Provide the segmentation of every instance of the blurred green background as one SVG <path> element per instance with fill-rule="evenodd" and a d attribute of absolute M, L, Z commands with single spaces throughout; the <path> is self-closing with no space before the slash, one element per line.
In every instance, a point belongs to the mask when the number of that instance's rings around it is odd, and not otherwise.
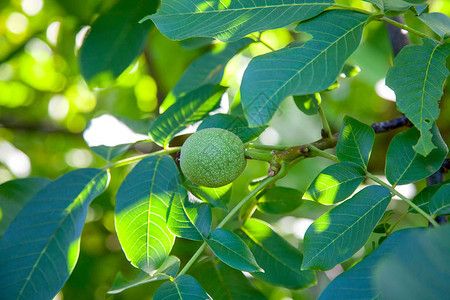
<path fill-rule="evenodd" d="M 208 50 L 208 46 L 193 48 L 179 42 L 170 41 L 152 27 L 142 54 L 115 80 L 105 80 L 100 87 L 86 83 L 80 74 L 77 55 L 90 24 L 100 15 L 106 12 L 118 1 L 86 0 L 1 0 L 0 5 L 0 184 L 12 179 L 33 176 L 54 179 L 73 169 L 105 166 L 105 161 L 92 152 L 84 141 L 82 134 L 89 120 L 105 113 L 133 119 L 148 119 L 157 117 L 158 105 L 170 91 L 190 63 Z M 113 170 L 110 188 L 91 205 L 82 237 L 80 257 L 77 266 L 57 299 L 149 299 L 159 284 L 149 284 L 128 290 L 118 295 L 105 295 L 119 270 L 130 278 L 138 272 L 127 261 L 116 238 L 114 227 L 114 195 L 130 167 Z M 392 51 L 385 25 L 374 21 L 365 29 L 362 44 L 349 60 L 362 70 L 356 77 L 339 79 L 339 88 L 322 94 L 323 106 L 334 132 L 339 130 L 344 114 L 348 114 L 368 124 L 391 119 L 400 116 L 383 86 L 383 79 L 392 62 Z M 298 145 L 320 139 L 321 122 L 318 116 L 306 116 L 297 109 L 292 99 L 287 99 L 282 105 L 268 128 L 259 139 L 260 143 L 282 145 Z M 266 219 L 296 246 L 300 246 L 303 234 L 309 224 L 327 209 L 308 201 L 290 216 L 268 216 L 256 212 L 256 216 Z M 351 260 L 328 272 L 318 274 L 319 284 L 307 290 L 296 292 L 255 282 L 269 299 L 314 299 L 335 275 L 356 261 Z M 262 44 L 254 44 L 233 59 L 227 67 L 223 82 L 231 87 L 228 97 L 234 99 L 245 67 L 251 57 L 269 51 Z M 319 158 L 304 161 L 295 167 L 289 175 L 277 184 L 304 190 L 319 171 L 330 163 Z M 247 194 L 249 181 L 267 174 L 266 163 L 252 161 L 235 185 L 232 204 Z M 395 132 L 378 135 L 369 168 L 372 173 L 383 174 L 384 159 L 388 144 Z M 445 142 L 450 144 L 450 90 L 447 85 L 441 104 L 441 115 L 438 124 Z M 262 40 L 278 50 L 294 40 L 286 28 L 263 33 Z M 177 240 L 174 251 L 184 263 L 198 247 L 199 243 Z M 450 14 L 450 2 L 446 0 L 430 1 L 430 10 Z M 407 12 L 406 23 L 426 33 L 432 33 L 423 23 L 415 20 L 412 12 Z M 424 181 L 403 187 L 406 195 L 411 196 L 425 185 Z M 399 227 L 423 224 L 422 220 L 412 214 Z M 369 5 L 358 0 L 338 2 L 368 9 Z M 152 149 L 152 144 L 130 150 L 124 157 L 140 153 L 139 149 Z M 370 241 L 355 259 L 360 258 L 372 250 Z M 404 212 L 405 207 L 394 200 L 392 207 Z M 412 43 L 421 43 L 417 38 L 412 37 Z"/>

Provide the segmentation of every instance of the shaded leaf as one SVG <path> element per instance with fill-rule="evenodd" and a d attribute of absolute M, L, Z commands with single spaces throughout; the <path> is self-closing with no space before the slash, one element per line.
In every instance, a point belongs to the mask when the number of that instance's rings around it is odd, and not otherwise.
<path fill-rule="evenodd" d="M 305 114 L 310 116 L 318 113 L 320 102 L 321 104 L 321 98 L 319 93 L 316 93 L 312 94 L 296 96 L 293 96 L 293 98 L 294 102 L 299 109 Z"/>
<path fill-rule="evenodd" d="M 436 12 L 432 12 L 434 13 L 424 13 L 417 17 L 434 31 L 437 34 L 442 38 L 445 38 L 450 37 L 450 18 L 446 15 L 442 13 Z"/>
<path fill-rule="evenodd" d="M 425 188 L 416 195 L 412 201 L 415 204 L 425 212 L 428 214 L 430 214 L 429 206 L 429 202 L 431 198 L 437 191 L 441 186 L 441 184 L 437 184 L 439 185 L 433 185 L 425 187 Z M 417 213 L 417 211 L 410 207 L 409 210 L 412 213 Z"/>
<path fill-rule="evenodd" d="M 261 270 L 247 245 L 235 234 L 225 229 L 217 228 L 211 232 L 206 242 L 211 249 L 218 258 L 231 267 L 244 271 L 251 272 Z"/>
<path fill-rule="evenodd" d="M 278 187 L 277 186 L 273 187 L 267 188 L 257 195 L 257 201 L 256 203 L 258 210 L 270 214 L 283 214 L 291 212 L 296 209 L 303 204 L 304 201 L 302 200 L 303 192 L 295 189 L 284 187 Z"/>
<path fill-rule="evenodd" d="M 243 143 L 249 142 L 257 138 L 268 126 L 249 127 L 247 120 L 242 116 L 237 115 L 221 114 L 215 114 L 205 119 L 199 126 L 198 130 L 209 128 L 220 128 L 225 129 L 234 133 L 241 139 Z"/>
<path fill-rule="evenodd" d="M 306 192 L 304 198 L 316 201 L 326 205 L 332 205 L 340 202 L 346 199 L 355 191 L 365 178 L 365 173 L 361 166 L 351 162 L 342 162 L 330 166 L 324 169 L 313 181 Z"/>
<path fill-rule="evenodd" d="M 416 230 L 412 231 L 408 238 L 397 244 L 390 253 L 380 260 L 379 264 L 375 267 L 373 281 L 382 299 L 439 299 L 448 295 L 448 283 L 450 280 L 450 261 L 449 257 L 450 249 L 450 225 L 446 224 L 438 228 L 430 228 L 426 230 Z"/>
<path fill-rule="evenodd" d="M 303 289 L 315 284 L 316 280 L 314 271 L 302 271 L 300 268 L 302 263 L 303 257 L 300 251 L 295 248 L 280 236 L 266 223 L 260 220 L 254 219 L 249 219 L 237 232 L 249 247 L 253 254 L 258 264 L 263 268 L 264 272 L 252 272 L 252 275 L 271 284 L 292 289 Z"/>
<path fill-rule="evenodd" d="M 215 300 L 237 300 L 241 299 L 254 300 L 263 300 L 267 298 L 250 283 L 249 279 L 244 276 L 241 272 L 224 264 L 225 263 L 208 260 L 196 264 L 190 273 L 195 275 L 197 280 L 204 288 L 207 293 Z"/>
<path fill-rule="evenodd" d="M 139 162 L 131 171 L 122 183 L 116 195 L 115 220 L 116 231 L 122 248 L 127 258 L 132 264 L 148 273 L 152 274 L 163 264 L 172 248 L 175 238 L 170 231 L 166 222 L 168 208 L 180 182 L 178 170 L 174 162 L 170 156 L 150 156 Z"/>
<path fill-rule="evenodd" d="M 34 197 L 36 193 L 49 184 L 52 181 L 46 178 L 34 177 L 18 179 L 6 182 L 0 185 L 0 237 L 9 225 L 26 204 Z"/>
<path fill-rule="evenodd" d="M 78 258 L 80 237 L 84 224 L 89 204 L 96 197 L 104 191 L 108 184 L 110 174 L 105 171 L 96 169 L 79 169 L 68 173 L 50 183 L 36 194 L 24 207 L 6 230 L 0 242 L 0 299 L 52 299 L 63 286 L 74 268 Z"/>
<path fill-rule="evenodd" d="M 100 74 L 105 72 L 110 76 L 116 78 L 124 71 L 141 52 L 144 46 L 149 31 L 153 24 L 149 22 L 142 24 L 138 23 L 145 15 L 156 11 L 159 1 L 135 0 L 120 1 L 107 12 L 99 17 L 92 25 L 90 30 L 79 52 L 79 61 L 81 73 L 86 80 L 90 80 Z"/>
<path fill-rule="evenodd" d="M 443 215 L 450 214 L 450 182 L 447 183 L 442 185 L 432 196 L 429 202 L 429 209 L 431 213 L 431 214 L 438 215 Z"/>
<path fill-rule="evenodd" d="M 177 99 L 175 104 L 171 106 L 162 114 L 157 118 L 150 129 L 149 133 L 155 142 L 162 146 L 167 147 L 171 139 L 188 125 L 190 125 L 203 119 L 212 111 L 219 108 L 222 94 L 226 91 L 225 87 L 210 85 L 205 85 L 187 94 L 179 99 Z"/>
<path fill-rule="evenodd" d="M 414 145 L 416 145 L 420 137 L 419 131 L 415 128 L 411 128 L 396 135 L 392 140 L 387 151 L 385 171 L 387 179 L 393 186 L 406 184 L 418 181 L 435 173 L 441 166 L 447 154 L 448 149 L 440 134 L 436 124 L 432 129 L 433 136 L 432 139 L 433 144 L 437 146 L 429 155 L 425 157 L 414 151 Z"/>
<path fill-rule="evenodd" d="M 188 275 L 183 275 L 176 278 L 175 280 L 166 282 L 159 287 L 154 295 L 153 300 L 192 300 L 199 299 L 197 300 L 211 299 L 205 292 L 201 286 L 197 282 L 194 278 Z"/>
<path fill-rule="evenodd" d="M 175 235 L 184 238 L 192 240 L 202 240 L 209 235 L 212 219 L 211 210 L 208 204 L 198 201 L 190 201 L 187 191 L 183 187 L 179 186 L 178 191 L 174 196 L 168 212 L 168 219 L 167 223 L 170 231 Z"/>
<path fill-rule="evenodd" d="M 340 299 L 344 300 L 375 299 L 379 299 L 379 294 L 375 287 L 372 279 L 374 275 L 375 267 L 380 264 L 380 261 L 388 255 L 395 247 L 405 242 L 414 232 L 424 230 L 421 228 L 416 228 L 397 231 L 392 234 L 376 249 L 368 256 L 354 266 L 337 277 L 327 286 L 320 295 L 319 300 L 331 300 Z"/>
<path fill-rule="evenodd" d="M 303 246 L 305 256 L 302 265 L 302 269 L 327 270 L 332 268 L 337 264 L 346 260 L 354 254 L 364 245 L 385 211 L 391 199 L 391 194 L 387 188 L 379 186 L 368 186 L 343 203 L 324 214 L 311 224 L 305 234 Z"/>
<path fill-rule="evenodd" d="M 176 276 L 180 265 L 180 261 L 177 257 L 173 256 L 169 256 L 158 271 L 154 275 L 150 275 L 142 270 L 133 280 L 128 280 L 119 272 L 116 277 L 111 288 L 107 293 L 110 294 L 116 294 L 121 292 L 127 289 L 147 283 L 162 280 L 166 280 Z"/>
<path fill-rule="evenodd" d="M 172 40 L 182 40 L 191 37 L 213 37 L 223 41 L 234 41 L 254 32 L 284 27 L 292 23 L 312 18 L 335 3 L 331 0 L 286 0 L 282 2 L 272 2 L 268 5 L 267 1 L 259 0 L 253 0 L 206 2 L 202 0 L 195 0 L 183 1 L 182 5 L 176 0 L 165 0 L 156 14 L 144 18 L 144 20 L 151 18 L 161 32 Z"/>
<path fill-rule="evenodd" d="M 368 18 L 368 15 L 346 10 L 334 10 L 325 12 L 317 17 L 301 23 L 297 26 L 296 30 L 314 35 L 312 39 L 302 46 L 297 48 L 286 48 L 256 57 L 250 62 L 244 74 L 241 87 L 241 100 L 245 114 L 251 126 L 265 125 L 269 122 L 283 100 L 288 96 L 312 94 L 324 90 L 334 83 L 341 70 L 346 59 L 359 45 L 363 29 Z"/>
<path fill-rule="evenodd" d="M 193 196 L 198 198 L 204 201 L 209 203 L 212 207 L 221 208 L 225 210 L 229 210 L 226 205 L 231 198 L 232 194 L 232 184 L 225 185 L 220 187 L 212 188 L 201 186 L 193 183 L 188 180 L 186 180 L 183 184 Z"/>
<path fill-rule="evenodd" d="M 420 132 L 420 138 L 412 149 L 423 156 L 427 156 L 434 149 L 438 146 L 432 142 L 432 135 L 431 130 L 436 119 L 438 119 L 440 111 L 438 102 L 443 93 L 442 89 L 445 80 L 449 73 L 446 67 L 446 59 L 450 52 L 450 45 L 446 44 L 440 45 L 429 39 L 424 39 L 422 45 L 414 45 L 404 47 L 394 60 L 394 66 L 389 69 L 386 78 L 386 85 L 390 87 L 396 93 L 396 102 L 398 110 L 404 113 L 406 116 Z"/>
<path fill-rule="evenodd" d="M 375 133 L 372 127 L 348 116 L 345 116 L 336 148 L 336 156 L 342 161 L 348 161 L 353 162 L 365 168 L 367 168 L 368 161 L 371 153 L 375 137 Z"/>

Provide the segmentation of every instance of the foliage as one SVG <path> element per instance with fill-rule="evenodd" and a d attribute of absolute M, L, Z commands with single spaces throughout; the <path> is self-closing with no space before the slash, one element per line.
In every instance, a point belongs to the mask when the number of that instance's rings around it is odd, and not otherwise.
<path fill-rule="evenodd" d="M 207 1 L 203 0 L 119 1 L 25 1 L 0 4 L 0 200 L 0 299 L 52 299 L 58 294 L 70 299 L 142 299 L 315 299 L 415 299 L 446 297 L 448 280 L 449 226 L 441 223 L 450 212 L 450 182 L 444 178 L 449 168 L 448 147 L 450 132 L 447 59 L 450 54 L 450 4 L 437 1 L 366 0 Z M 244 143 L 247 166 L 243 174 L 230 185 L 212 188 L 200 186 L 188 180 L 177 162 L 182 145 L 191 133 L 209 128 L 221 128 L 234 133 Z M 386 34 L 385 24 L 408 31 L 413 45 L 406 45 L 394 59 L 388 44 L 398 42 Z M 385 93 L 388 85 L 396 95 L 396 102 L 384 101 Z M 396 122 L 402 112 L 409 122 Z"/>

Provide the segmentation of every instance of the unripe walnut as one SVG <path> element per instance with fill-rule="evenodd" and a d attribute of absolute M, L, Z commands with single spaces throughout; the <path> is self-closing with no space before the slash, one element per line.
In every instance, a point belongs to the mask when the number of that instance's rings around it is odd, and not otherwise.
<path fill-rule="evenodd" d="M 209 187 L 218 187 L 223 186 L 232 182 L 240 175 L 246 166 L 245 151 L 244 145 L 238 136 L 231 132 L 223 129 L 215 128 L 209 128 L 198 131 L 192 135 L 186 140 L 181 149 L 180 166 L 183 173 L 190 181 L 199 185 Z"/>

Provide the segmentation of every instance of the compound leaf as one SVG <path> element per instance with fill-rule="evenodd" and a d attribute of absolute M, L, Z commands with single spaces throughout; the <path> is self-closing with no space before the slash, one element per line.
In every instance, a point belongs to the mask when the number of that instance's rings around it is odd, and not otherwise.
<path fill-rule="evenodd" d="M 263 0 L 219 1 L 215 2 L 199 0 L 164 0 L 157 13 L 144 19 L 151 19 L 162 33 L 173 40 L 182 40 L 191 37 L 213 37 L 223 41 L 234 41 L 254 32 L 284 27 L 292 23 L 312 18 L 334 4 L 334 0 L 286 0 L 281 2 L 273 1 L 269 4 Z"/>
<path fill-rule="evenodd" d="M 406 116 L 420 132 L 420 138 L 412 148 L 422 156 L 426 156 L 439 145 L 433 143 L 431 130 L 435 121 L 438 119 L 440 111 L 438 102 L 443 94 L 443 84 L 449 73 L 446 67 L 446 59 L 450 52 L 450 44 L 446 44 L 440 45 L 429 39 L 424 39 L 422 45 L 415 45 L 404 47 L 394 60 L 394 66 L 389 69 L 386 78 L 386 84 L 396 93 L 396 102 L 398 110 L 404 113 Z"/>
<path fill-rule="evenodd" d="M 225 92 L 226 88 L 221 86 L 205 85 L 177 99 L 175 104 L 171 106 L 162 114 L 153 123 L 149 133 L 155 142 L 166 148 L 173 137 L 187 126 L 199 121 L 203 119 L 212 111 L 219 108 L 222 94 Z"/>
<path fill-rule="evenodd" d="M 249 247 L 253 254 L 258 264 L 263 268 L 264 272 L 252 272 L 251 274 L 256 277 L 271 284 L 285 287 L 291 289 L 304 289 L 316 283 L 316 278 L 314 272 L 307 270 L 302 272 L 301 267 L 303 256 L 300 251 L 290 244 L 280 236 L 266 223 L 260 220 L 254 219 L 249 219 L 237 232 Z"/>
<path fill-rule="evenodd" d="M 109 181 L 109 173 L 103 170 L 95 169 L 79 169 L 68 173 L 47 185 L 34 196 L 24 207 L 6 230 L 0 242 L 0 299 L 52 299 L 63 286 L 74 268 L 78 258 L 80 238 L 90 202 L 105 190 Z"/>
<path fill-rule="evenodd" d="M 355 191 L 365 178 L 365 173 L 362 167 L 352 162 L 342 162 L 330 166 L 324 169 L 313 181 L 306 192 L 304 198 L 316 201 L 326 205 L 332 205 L 340 202 L 346 199 Z"/>
<path fill-rule="evenodd" d="M 379 186 L 368 186 L 343 203 L 324 214 L 311 224 L 305 234 L 303 246 L 305 256 L 302 265 L 302 269 L 327 270 L 332 268 L 337 264 L 347 260 L 363 246 L 383 215 L 391 199 L 391 194 L 387 188 Z"/>
<path fill-rule="evenodd" d="M 368 15 L 346 10 L 333 10 L 323 13 L 317 17 L 301 23 L 297 26 L 296 31 L 311 33 L 314 37 L 301 47 L 293 48 L 286 48 L 256 57 L 250 62 L 244 74 L 241 87 L 241 101 L 250 126 L 260 126 L 268 123 L 284 99 L 289 96 L 310 94 L 322 91 L 334 83 L 348 57 L 359 45 L 363 29 L 368 19 Z"/>
<path fill-rule="evenodd" d="M 132 264 L 148 273 L 152 274 L 163 264 L 172 248 L 175 238 L 170 231 L 166 222 L 168 210 L 171 201 L 177 192 L 177 187 L 181 182 L 178 170 L 174 162 L 170 156 L 151 156 L 144 159 L 135 166 L 127 176 L 121 185 L 116 195 L 115 224 L 118 237 L 122 248 L 127 258 Z"/>

